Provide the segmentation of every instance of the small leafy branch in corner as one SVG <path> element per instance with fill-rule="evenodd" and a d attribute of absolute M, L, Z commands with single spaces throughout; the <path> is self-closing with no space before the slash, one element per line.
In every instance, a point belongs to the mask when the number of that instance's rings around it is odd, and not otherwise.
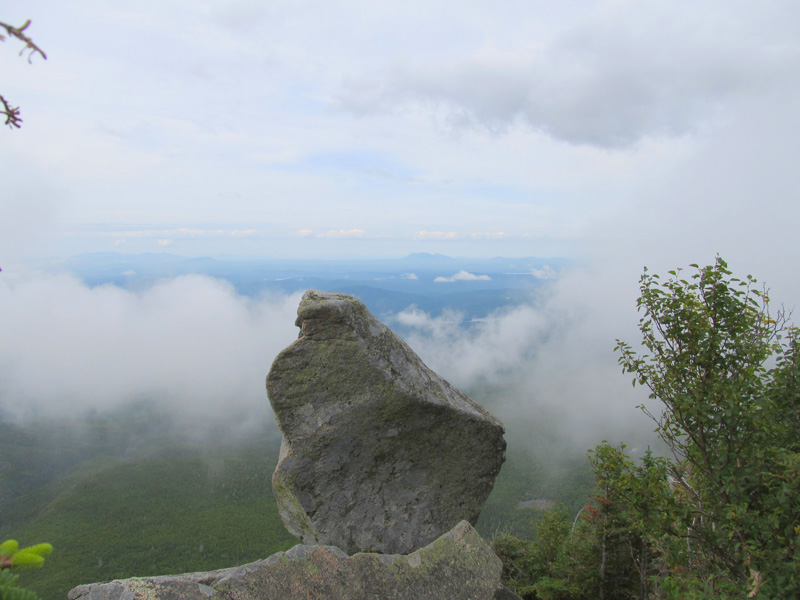
<path fill-rule="evenodd" d="M 20 549 L 17 540 L 6 540 L 0 546 L 0 569 L 21 568 L 37 568 L 43 565 L 46 557 L 52 552 L 53 548 L 51 544 L 47 543 L 42 543 Z"/>
<path fill-rule="evenodd" d="M 5 30 L 6 34 L 0 33 L 0 41 L 4 41 L 8 37 L 16 38 L 24 43 L 23 47 L 20 51 L 20 57 L 28 51 L 28 61 L 31 62 L 33 57 L 36 53 L 40 54 L 43 59 L 47 58 L 44 52 L 25 32 L 32 22 L 28 19 L 21 27 L 14 27 L 3 22 L 0 22 L 0 31 Z M 20 116 L 19 107 L 13 107 L 0 93 L 0 103 L 2 106 L 0 113 L 6 117 L 5 124 L 12 128 L 20 128 L 22 121 Z"/>
<path fill-rule="evenodd" d="M 17 586 L 16 581 L 18 576 L 12 573 L 12 569 L 39 568 L 44 564 L 45 558 L 54 550 L 50 543 L 42 543 L 20 549 L 17 540 L 7 540 L 0 545 L 0 600 L 39 600 L 37 595 L 33 592 Z"/>

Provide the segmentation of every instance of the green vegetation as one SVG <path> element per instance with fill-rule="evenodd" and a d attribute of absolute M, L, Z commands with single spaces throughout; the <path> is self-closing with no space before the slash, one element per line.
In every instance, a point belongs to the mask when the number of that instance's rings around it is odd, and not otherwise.
<path fill-rule="evenodd" d="M 26 537 L 47 535 L 62 550 L 50 560 L 49 568 L 33 577 L 23 572 L 20 582 L 46 599 L 63 598 L 68 590 L 79 584 L 121 578 L 218 569 L 254 561 L 291 547 L 296 541 L 285 531 L 270 492 L 268 459 L 256 452 L 221 453 L 206 457 L 173 455 L 166 452 L 161 456 L 135 462 L 117 461 L 96 472 L 71 476 L 57 483 L 54 498 L 42 506 L 18 531 Z"/>
<path fill-rule="evenodd" d="M 39 600 L 36 594 L 17 585 L 18 575 L 10 571 L 13 570 L 38 568 L 43 565 L 46 557 L 52 553 L 53 547 L 50 543 L 42 543 L 20 549 L 17 540 L 10 539 L 0 543 L 0 600 Z"/>
<path fill-rule="evenodd" d="M 699 588 L 748 590 L 751 596 L 778 598 L 797 597 L 800 593 L 800 418 L 800 357 L 797 352 L 800 336 L 797 329 L 789 325 L 782 311 L 771 316 L 767 291 L 756 289 L 756 280 L 749 276 L 744 281 L 733 277 L 720 257 L 714 265 L 699 269 L 687 280 L 676 270 L 665 282 L 644 272 L 639 305 L 645 313 L 639 325 L 648 354 L 638 355 L 625 343 L 619 342 L 620 364 L 665 405 L 664 414 L 655 418 L 657 430 L 676 458 L 666 463 L 674 491 L 660 508 L 672 517 L 676 531 L 671 545 L 663 547 L 664 559 L 671 569 L 684 569 L 685 576 L 673 578 L 689 592 Z"/>
<path fill-rule="evenodd" d="M 19 587 L 16 583 L 19 575 L 12 573 L 10 569 L 2 569 L 0 572 L 0 600 L 40 600 L 35 592 Z"/>
<path fill-rule="evenodd" d="M 270 480 L 278 456 L 280 439 L 275 427 L 266 424 L 244 437 L 233 436 L 228 429 L 185 437 L 173 418 L 160 412 L 154 404 L 141 402 L 108 413 L 83 416 L 81 423 L 40 420 L 23 427 L 0 422 L 0 539 L 48 539 L 60 550 L 49 559 L 46 570 L 21 574 L 20 584 L 37 592 L 43 600 L 62 600 L 75 585 L 120 578 L 198 571 L 229 567 L 260 559 L 293 546 L 298 541 L 288 534 L 278 514 Z M 536 505 L 522 506 L 521 501 L 543 498 L 579 510 L 592 483 L 592 471 L 581 456 L 557 461 L 543 448 L 526 449 L 512 443 L 506 463 L 476 527 L 486 539 L 501 531 L 521 536 L 533 535 L 533 524 L 543 513 Z M 553 444 L 543 433 L 534 435 L 544 444 Z"/>
<path fill-rule="evenodd" d="M 0 488 L 5 491 L 0 538 L 48 539 L 60 550 L 48 560 L 47 568 L 36 573 L 20 572 L 18 584 L 37 593 L 44 600 L 63 600 L 70 589 L 81 584 L 135 576 L 145 576 L 225 568 L 257 560 L 291 547 L 297 541 L 286 532 L 271 493 L 270 479 L 278 453 L 278 439 L 265 430 L 237 442 L 223 443 L 208 434 L 202 446 L 181 439 L 175 431 L 166 431 L 156 424 L 170 421 L 153 409 L 138 405 L 107 419 L 96 419 L 88 428 L 71 435 L 66 427 L 51 422 L 49 432 L 60 441 L 64 456 L 53 455 L 47 436 L 38 445 L 25 443 L 31 432 L 4 423 L 0 446 L 0 457 L 14 455 L 27 467 L 0 468 Z M 133 438 L 122 432 L 139 431 L 140 439 L 133 445 Z M 10 448 L 15 442 L 22 443 L 26 453 Z M 48 431 L 42 424 L 35 434 L 42 437 Z M 25 469 L 34 471 L 24 478 L 17 472 Z"/>
<path fill-rule="evenodd" d="M 52 553 L 53 547 L 50 543 L 42 543 L 20 549 L 19 544 L 16 540 L 10 539 L 0 543 L 0 569 L 4 569 L 37 568 L 43 565 L 46 557 Z"/>
<path fill-rule="evenodd" d="M 540 520 L 533 543 L 501 536 L 494 545 L 504 562 L 507 582 L 525 598 L 618 599 L 766 598 L 780 599 L 800 597 L 800 361 L 797 351 L 800 336 L 781 313 L 770 315 L 768 293 L 755 287 L 755 278 L 735 279 L 719 257 L 714 265 L 696 269 L 688 279 L 675 270 L 667 281 L 646 272 L 641 279 L 640 322 L 645 354 L 638 354 L 625 342 L 617 342 L 623 371 L 635 374 L 634 383 L 649 387 L 651 399 L 663 403 L 663 414 L 650 414 L 673 457 L 655 457 L 648 451 L 637 464 L 625 454 L 625 446 L 600 445 L 589 455 L 597 484 L 592 502 L 569 529 L 565 513 L 557 511 Z"/>
<path fill-rule="evenodd" d="M 593 598 L 592 592 L 597 590 L 592 547 L 584 535 L 573 535 L 573 522 L 566 507 L 560 505 L 544 513 L 536 523 L 534 541 L 529 541 L 507 534 L 500 535 L 493 540 L 492 547 L 503 562 L 504 568 L 503 578 L 505 585 L 524 598 L 539 598 L 546 600 L 565 598 Z"/>
<path fill-rule="evenodd" d="M 544 516 L 549 506 L 562 505 L 573 514 L 577 513 L 585 503 L 587 494 L 592 489 L 593 481 L 592 471 L 584 456 L 569 457 L 560 461 L 544 460 L 541 453 L 511 444 L 507 450 L 507 458 L 495 482 L 495 486 L 487 501 L 476 525 L 477 531 L 487 539 L 503 534 L 524 538 L 534 538 L 538 520 Z"/>
<path fill-rule="evenodd" d="M 647 453 L 631 459 L 624 444 L 597 446 L 579 466 L 570 456 L 556 460 L 557 446 L 544 455 L 514 444 L 477 526 L 503 560 L 505 582 L 525 599 L 574 600 L 742 598 L 777 599 L 800 597 L 800 362 L 797 351 L 800 335 L 781 312 L 770 315 L 768 294 L 750 277 L 738 281 L 720 258 L 714 265 L 695 269 L 687 278 L 678 270 L 663 280 L 646 272 L 641 279 L 642 352 L 621 341 L 617 346 L 623 370 L 649 389 L 652 404 L 641 408 L 654 419 L 668 456 Z M 265 557 L 295 544 L 279 518 L 269 482 L 280 443 L 274 429 L 266 428 L 234 444 L 228 434 L 207 435 L 202 446 L 181 439 L 152 405 L 137 404 L 109 416 L 93 416 L 77 434 L 57 422 L 24 429 L 0 422 L 0 538 L 49 539 L 59 548 L 48 569 L 12 580 L 5 569 L 0 588 L 29 588 L 46 600 L 61 598 L 75 585 L 118 578 L 224 568 Z M 544 425 L 542 435 L 531 430 L 530 437 L 549 444 Z"/>

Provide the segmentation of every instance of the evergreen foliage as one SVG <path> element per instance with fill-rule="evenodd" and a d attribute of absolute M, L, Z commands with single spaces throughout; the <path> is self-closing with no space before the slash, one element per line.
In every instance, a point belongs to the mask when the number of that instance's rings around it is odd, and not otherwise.
<path fill-rule="evenodd" d="M 40 600 L 35 592 L 17 586 L 18 575 L 11 573 L 12 568 L 16 570 L 41 567 L 44 563 L 45 557 L 50 555 L 53 549 L 52 545 L 48 543 L 42 543 L 20 549 L 17 540 L 10 539 L 0 543 L 0 600 Z"/>
<path fill-rule="evenodd" d="M 508 534 L 500 535 L 493 540 L 492 547 L 503 563 L 503 583 L 526 600 L 540 599 L 545 600 L 573 599 L 578 600 L 593 598 L 593 593 L 596 589 L 597 571 L 595 563 L 593 532 L 583 525 L 577 528 L 565 506 L 561 505 L 542 513 L 534 527 L 535 534 L 532 541 L 524 540 Z"/>
<path fill-rule="evenodd" d="M 0 572 L 0 600 L 39 600 L 39 597 L 33 592 L 20 587 L 16 585 L 16 581 L 19 575 L 14 574 L 8 569 L 2 569 Z"/>

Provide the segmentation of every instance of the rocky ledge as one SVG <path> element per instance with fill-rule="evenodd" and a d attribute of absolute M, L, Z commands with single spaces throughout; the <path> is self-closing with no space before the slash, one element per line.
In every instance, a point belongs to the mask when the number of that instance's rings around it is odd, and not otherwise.
<path fill-rule="evenodd" d="M 209 572 L 157 577 L 135 578 L 78 586 L 69 593 L 68 600 L 310 600 L 314 599 L 343 600 L 389 599 L 396 600 L 486 600 L 519 598 L 500 586 L 501 561 L 468 523 L 463 522 L 431 544 L 407 555 L 390 555 L 363 553 L 348 556 L 336 547 L 299 545 L 284 553 L 278 553 L 264 560 L 233 568 Z"/>

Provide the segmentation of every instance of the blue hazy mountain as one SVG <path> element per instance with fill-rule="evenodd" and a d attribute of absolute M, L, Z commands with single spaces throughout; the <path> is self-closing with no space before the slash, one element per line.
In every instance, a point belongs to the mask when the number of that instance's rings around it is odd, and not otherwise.
<path fill-rule="evenodd" d="M 130 290 L 144 289 L 159 280 L 190 274 L 202 274 L 227 281 L 242 295 L 257 296 L 265 292 L 293 293 L 311 288 L 348 293 L 357 296 L 377 315 L 396 313 L 412 305 L 433 315 L 438 315 L 447 307 L 464 313 L 466 319 L 481 318 L 499 307 L 518 304 L 527 300 L 555 277 L 567 262 L 563 258 L 492 258 L 484 259 L 454 258 L 439 254 L 415 253 L 396 259 L 312 260 L 287 260 L 229 256 L 190 258 L 168 254 L 91 253 L 79 255 L 60 263 L 58 269 L 72 272 L 90 286 L 111 284 Z"/>

